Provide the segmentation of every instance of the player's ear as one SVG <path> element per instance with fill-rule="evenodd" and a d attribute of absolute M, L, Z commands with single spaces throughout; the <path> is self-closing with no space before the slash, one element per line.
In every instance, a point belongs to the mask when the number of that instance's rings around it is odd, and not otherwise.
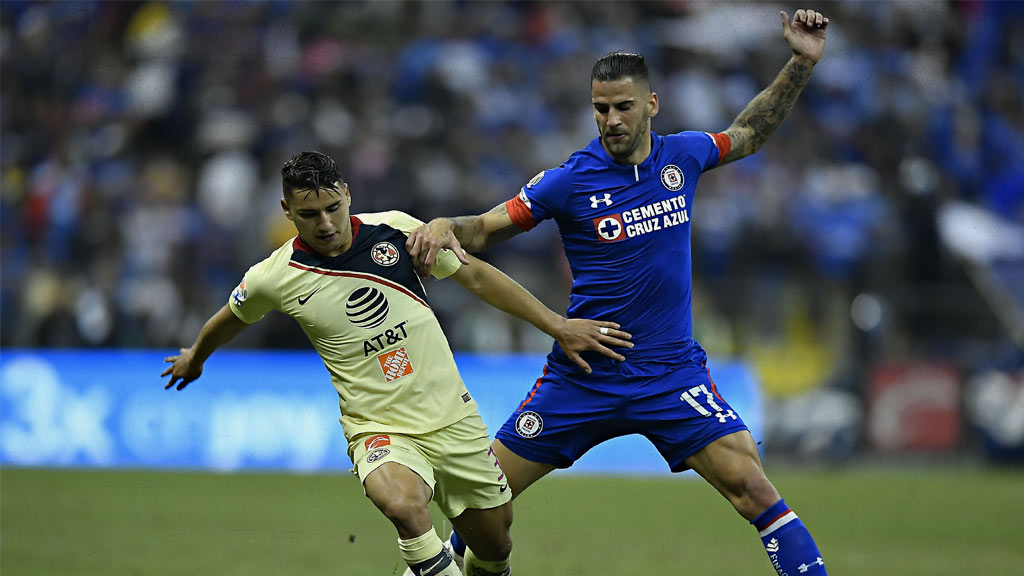
<path fill-rule="evenodd" d="M 647 102 L 648 110 L 648 116 L 653 117 L 657 115 L 660 108 L 658 96 L 655 92 L 651 92 Z"/>
<path fill-rule="evenodd" d="M 289 220 L 294 220 L 291 214 L 287 203 L 285 198 L 281 198 L 280 203 L 285 215 Z"/>

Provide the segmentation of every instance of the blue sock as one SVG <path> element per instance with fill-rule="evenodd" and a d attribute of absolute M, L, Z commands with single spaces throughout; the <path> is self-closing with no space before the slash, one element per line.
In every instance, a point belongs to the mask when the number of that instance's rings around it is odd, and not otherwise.
<path fill-rule="evenodd" d="M 466 547 L 466 543 L 458 533 L 458 532 L 453 529 L 450 537 L 450 541 L 453 551 L 460 556 L 465 556 Z"/>
<path fill-rule="evenodd" d="M 758 530 L 770 560 L 779 575 L 794 576 L 805 574 L 809 576 L 827 575 L 824 562 L 813 539 L 799 517 L 781 499 L 750 523 Z"/>

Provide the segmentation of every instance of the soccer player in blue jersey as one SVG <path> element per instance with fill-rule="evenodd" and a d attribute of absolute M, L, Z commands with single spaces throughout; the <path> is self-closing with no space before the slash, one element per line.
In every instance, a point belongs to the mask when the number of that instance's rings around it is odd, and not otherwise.
<path fill-rule="evenodd" d="M 661 136 L 651 131 L 651 120 L 660 109 L 643 55 L 621 52 L 601 56 L 591 71 L 592 104 L 600 136 L 559 166 L 539 173 L 512 199 L 479 216 L 436 219 L 409 237 L 409 252 L 428 268 L 440 248 L 473 252 L 486 249 L 549 218 L 556 220 L 573 276 L 568 317 L 616 318 L 633 337 L 634 348 L 622 351 L 624 362 L 591 355 L 585 371 L 578 370 L 556 343 L 538 380 L 496 435 L 494 449 L 515 495 L 554 469 L 568 467 L 590 448 L 613 437 L 635 433 L 648 437 L 675 472 L 693 469 L 714 486 L 757 530 L 777 574 L 826 575 L 824 562 L 808 530 L 765 476 L 754 439 L 737 413 L 718 392 L 706 367 L 706 353 L 692 337 L 690 225 L 697 181 L 703 172 L 755 153 L 787 115 L 823 53 L 828 19 L 813 10 L 798 10 L 792 19 L 780 12 L 785 39 L 794 53 L 770 86 L 756 96 L 723 133 L 685 132 Z"/>

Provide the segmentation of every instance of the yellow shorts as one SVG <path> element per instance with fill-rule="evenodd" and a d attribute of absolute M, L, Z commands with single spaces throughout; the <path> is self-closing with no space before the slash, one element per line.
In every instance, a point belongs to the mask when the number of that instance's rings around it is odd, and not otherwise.
<path fill-rule="evenodd" d="M 386 462 L 393 462 L 406 466 L 422 478 L 433 491 L 433 498 L 444 515 L 454 519 L 467 509 L 487 509 L 497 507 L 511 500 L 511 491 L 493 451 L 486 427 L 478 414 L 474 413 L 442 429 L 419 435 L 367 433 L 353 438 L 347 451 L 354 465 L 354 471 L 363 483 L 370 473 Z"/>

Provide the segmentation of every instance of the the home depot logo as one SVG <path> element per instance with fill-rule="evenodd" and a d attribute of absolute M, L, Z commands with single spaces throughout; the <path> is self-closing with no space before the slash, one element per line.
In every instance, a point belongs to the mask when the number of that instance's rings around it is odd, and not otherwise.
<path fill-rule="evenodd" d="M 377 357 L 384 375 L 386 381 L 390 382 L 411 374 L 414 372 L 406 349 L 404 346 L 397 349 Z"/>

